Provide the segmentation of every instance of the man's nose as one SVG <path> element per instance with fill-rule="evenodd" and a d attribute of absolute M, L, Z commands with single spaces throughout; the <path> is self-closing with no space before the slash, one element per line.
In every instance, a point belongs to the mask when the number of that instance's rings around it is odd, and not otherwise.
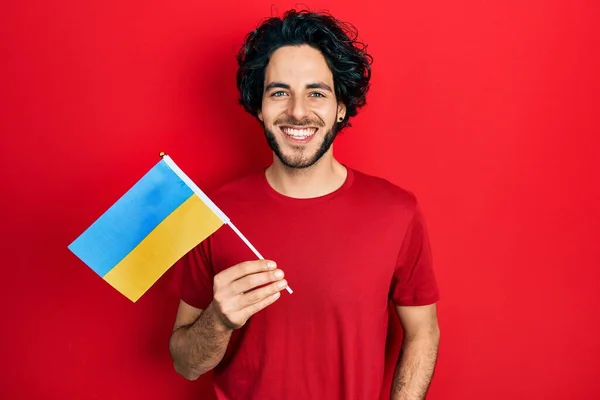
<path fill-rule="evenodd" d="M 308 114 L 308 109 L 304 99 L 299 97 L 293 97 L 289 104 L 289 108 L 288 113 L 292 116 L 298 121 L 303 120 Z"/>

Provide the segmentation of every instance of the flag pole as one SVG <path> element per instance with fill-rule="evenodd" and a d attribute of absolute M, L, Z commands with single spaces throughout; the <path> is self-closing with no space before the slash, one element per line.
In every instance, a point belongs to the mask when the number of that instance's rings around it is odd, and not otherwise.
<path fill-rule="evenodd" d="M 165 152 L 161 151 L 158 156 L 167 161 L 167 163 L 182 180 L 203 200 L 211 206 L 211 209 L 217 213 L 224 223 L 228 225 L 249 248 L 256 256 L 259 260 L 264 260 L 264 258 L 257 250 L 230 220 L 191 180 L 172 160 Z M 286 290 L 291 294 L 293 293 L 292 289 L 287 285 Z"/>
<path fill-rule="evenodd" d="M 232 222 L 227 223 L 230 227 L 238 236 L 250 249 L 260 260 L 264 260 L 264 258 L 248 240 L 238 229 Z M 286 290 L 291 294 L 293 293 L 292 289 L 288 286 L 286 286 Z"/>

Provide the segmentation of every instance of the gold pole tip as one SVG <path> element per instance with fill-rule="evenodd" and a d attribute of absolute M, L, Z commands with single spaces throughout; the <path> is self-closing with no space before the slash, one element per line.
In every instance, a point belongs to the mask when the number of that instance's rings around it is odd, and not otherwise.
<path fill-rule="evenodd" d="M 165 156 L 167 154 L 163 151 L 162 150 L 159 154 L 159 155 L 161 158 Z"/>

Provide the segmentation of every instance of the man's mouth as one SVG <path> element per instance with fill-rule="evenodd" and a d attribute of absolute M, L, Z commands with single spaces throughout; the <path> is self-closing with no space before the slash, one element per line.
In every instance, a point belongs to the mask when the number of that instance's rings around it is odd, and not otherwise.
<path fill-rule="evenodd" d="M 287 126 L 281 126 L 280 128 L 283 133 L 287 136 L 293 139 L 297 140 L 302 141 L 306 140 L 311 137 L 317 132 L 318 128 L 307 127 L 303 128 L 298 128 Z"/>

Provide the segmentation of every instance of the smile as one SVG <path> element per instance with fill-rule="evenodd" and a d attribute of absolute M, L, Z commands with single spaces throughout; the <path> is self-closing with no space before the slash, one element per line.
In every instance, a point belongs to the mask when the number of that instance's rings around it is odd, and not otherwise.
<path fill-rule="evenodd" d="M 316 132 L 318 128 L 295 128 L 284 126 L 286 127 L 280 127 L 281 131 L 286 135 L 294 139 L 299 140 L 304 140 L 309 138 L 313 136 Z"/>

